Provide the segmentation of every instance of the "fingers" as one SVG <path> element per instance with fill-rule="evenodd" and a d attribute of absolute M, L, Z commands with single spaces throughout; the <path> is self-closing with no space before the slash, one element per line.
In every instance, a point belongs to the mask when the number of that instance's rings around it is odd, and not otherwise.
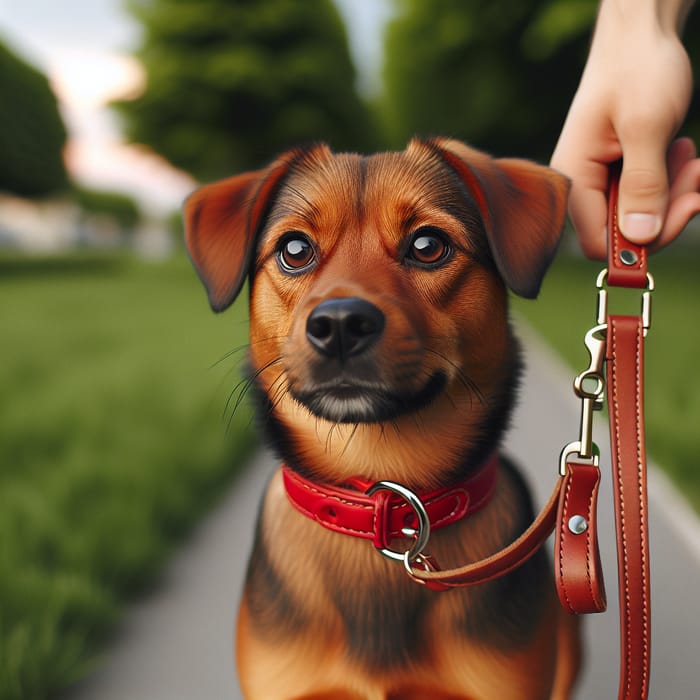
<path fill-rule="evenodd" d="M 601 162 L 600 154 L 586 152 L 580 143 L 587 144 L 586 138 L 579 139 L 575 126 L 571 122 L 566 124 L 551 160 L 552 167 L 567 175 L 571 181 L 572 185 L 569 197 L 569 216 L 578 236 L 582 250 L 589 259 L 605 260 L 606 255 L 607 192 L 608 182 L 608 166 L 606 162 Z"/>
<path fill-rule="evenodd" d="M 669 181 L 673 183 L 677 178 L 680 171 L 688 162 L 696 157 L 697 153 L 695 145 L 692 139 L 686 137 L 682 137 L 675 140 L 670 146 L 667 159 L 667 166 Z"/>
<path fill-rule="evenodd" d="M 581 247 L 585 255 L 591 259 L 605 260 L 607 248 L 607 210 L 608 164 L 582 158 L 580 153 L 571 158 L 567 156 L 564 148 L 558 147 L 552 158 L 551 165 L 572 178 L 572 186 L 569 202 L 569 215 L 578 234 Z M 694 216 L 700 214 L 700 159 L 696 158 L 696 150 L 693 141 L 687 138 L 680 138 L 673 142 L 664 158 L 661 180 L 666 182 L 665 192 L 663 213 L 659 222 L 660 229 L 654 233 L 641 236 L 652 251 L 660 249 L 675 239 Z M 626 220 L 627 228 L 623 233 L 632 240 L 635 234 L 635 226 L 640 227 L 634 216 Z M 656 191 L 644 191 L 644 187 L 637 189 L 635 201 L 640 202 L 640 190 L 646 195 L 655 195 L 658 201 L 659 189 L 657 185 Z M 641 178 L 633 173 L 631 185 L 634 198 L 634 186 Z M 649 214 L 649 211 L 636 212 L 628 210 L 628 214 Z M 624 202 L 619 208 L 624 217 Z M 629 163 L 629 155 L 624 162 Z"/>
<path fill-rule="evenodd" d="M 572 223 L 579 236 L 579 240 L 583 253 L 590 259 L 605 260 L 607 251 L 607 235 L 606 230 L 608 205 L 606 193 L 607 177 L 602 188 L 594 187 L 586 187 L 574 184 L 570 193 L 569 208 L 569 215 Z"/>
<path fill-rule="evenodd" d="M 696 149 L 692 139 L 680 138 L 672 143 L 668 152 L 663 170 L 664 176 L 667 175 L 671 187 L 667 191 L 666 210 L 661 220 L 661 228 L 656 234 L 635 230 L 635 226 L 639 227 L 639 222 L 635 222 L 633 216 L 631 228 L 629 214 L 623 209 L 626 205 L 622 203 L 622 176 L 620 186 L 620 194 L 621 230 L 627 239 L 643 244 L 650 244 L 651 251 L 656 251 L 667 245 L 680 235 L 690 220 L 700 212 L 700 159 L 696 158 Z M 658 196 L 658 192 L 648 192 L 647 194 Z M 627 156 L 622 168 L 624 177 L 624 166 L 627 162 Z M 623 222 L 627 222 L 627 228 L 623 228 Z M 655 197 L 649 196 L 650 202 Z"/>
<path fill-rule="evenodd" d="M 619 189 L 618 220 L 621 232 L 631 242 L 642 245 L 648 245 L 656 239 L 660 232 L 667 212 L 669 197 L 669 188 L 667 168 L 667 139 L 648 129 L 633 128 L 620 137 L 624 157 Z"/>
<path fill-rule="evenodd" d="M 700 213 L 700 159 L 695 158 L 695 146 L 689 139 L 681 139 L 686 143 L 676 148 L 676 153 L 672 151 L 669 157 L 669 171 L 671 178 L 670 201 L 669 207 L 664 225 L 660 235 L 654 245 L 654 249 L 659 249 L 674 240 L 683 230 L 691 219 Z"/>

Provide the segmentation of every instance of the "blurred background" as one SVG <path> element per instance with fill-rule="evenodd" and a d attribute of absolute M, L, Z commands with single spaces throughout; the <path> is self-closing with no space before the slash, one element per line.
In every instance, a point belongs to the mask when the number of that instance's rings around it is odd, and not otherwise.
<path fill-rule="evenodd" d="M 153 584 L 164 558 L 229 482 L 255 442 L 240 376 L 246 341 L 245 301 L 221 318 L 213 315 L 184 253 L 179 208 L 184 197 L 200 183 L 260 166 L 289 146 L 326 139 L 336 151 L 401 148 L 413 134 L 454 136 L 497 155 L 518 155 L 548 161 L 583 67 L 597 0 L 62 0 L 0 0 L 0 699 L 49 698 L 85 674 L 117 618 L 122 602 Z M 656 324 L 648 345 L 649 441 L 652 453 L 697 509 L 700 505 L 700 480 L 696 468 L 700 414 L 699 237 L 697 227 L 652 262 L 657 281 Z M 537 328 L 573 367 L 586 361 L 581 338 L 594 319 L 593 281 L 599 266 L 581 259 L 571 232 L 537 304 L 514 300 L 516 313 Z M 700 11 L 694 11 L 686 29 L 686 44 L 698 76 L 700 72 Z M 700 140 L 700 94 L 697 89 L 683 133 Z"/>

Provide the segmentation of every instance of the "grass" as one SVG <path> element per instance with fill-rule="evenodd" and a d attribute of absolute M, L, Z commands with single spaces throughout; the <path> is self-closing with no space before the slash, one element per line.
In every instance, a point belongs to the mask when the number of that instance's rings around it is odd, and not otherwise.
<path fill-rule="evenodd" d="M 162 264 L 151 264 L 124 257 L 80 257 L 39 260 L 0 256 L 0 560 L 0 697 L 4 700 L 47 698 L 83 674 L 116 618 L 123 600 L 152 582 L 166 554 L 232 476 L 252 442 L 247 411 L 222 416 L 227 398 L 237 381 L 238 353 L 216 362 L 246 340 L 245 304 L 220 317 L 210 313 L 200 284 L 184 257 Z"/>
<path fill-rule="evenodd" d="M 700 352 L 700 279 L 698 272 L 700 257 L 697 248 L 672 249 L 651 257 L 649 269 L 655 277 L 656 289 L 653 295 L 653 320 L 646 344 L 646 393 L 647 447 L 652 457 L 671 477 L 693 505 L 700 513 L 700 472 L 697 465 L 700 446 L 700 372 L 697 365 Z M 588 359 L 583 343 L 584 332 L 595 324 L 595 278 L 604 265 L 560 255 L 546 278 L 542 294 L 536 303 L 515 299 L 515 307 L 548 341 L 572 368 L 572 376 L 586 367 Z M 611 302 L 616 313 L 639 313 L 639 293 L 616 295 L 611 291 Z"/>

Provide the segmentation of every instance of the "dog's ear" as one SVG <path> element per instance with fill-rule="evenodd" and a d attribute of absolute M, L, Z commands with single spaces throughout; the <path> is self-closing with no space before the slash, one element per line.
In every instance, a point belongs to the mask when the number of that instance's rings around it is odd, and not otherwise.
<path fill-rule="evenodd" d="M 247 275 L 254 252 L 256 232 L 283 178 L 287 173 L 294 156 L 292 152 L 282 156 L 266 169 L 241 174 L 202 187 L 189 196 L 184 205 L 185 239 L 190 258 L 206 288 L 212 309 L 217 312 L 222 311 L 230 305 L 239 293 Z"/>
<path fill-rule="evenodd" d="M 511 290 L 523 297 L 535 298 L 539 292 L 543 277 L 555 254 L 565 223 L 569 182 L 566 177 L 548 167 L 520 159 L 494 159 L 455 140 L 436 139 L 430 142 L 439 152 L 441 156 L 458 174 L 474 198 L 484 223 L 492 254 L 500 273 Z"/>

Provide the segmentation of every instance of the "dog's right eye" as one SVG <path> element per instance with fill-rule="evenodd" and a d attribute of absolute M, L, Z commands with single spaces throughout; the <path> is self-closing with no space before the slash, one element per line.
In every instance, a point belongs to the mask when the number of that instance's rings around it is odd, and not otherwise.
<path fill-rule="evenodd" d="M 279 244 L 277 256 L 278 264 L 283 272 L 290 273 L 294 273 L 299 272 L 310 266 L 315 260 L 316 254 L 311 242 L 302 234 L 293 233 L 285 236 Z"/>

